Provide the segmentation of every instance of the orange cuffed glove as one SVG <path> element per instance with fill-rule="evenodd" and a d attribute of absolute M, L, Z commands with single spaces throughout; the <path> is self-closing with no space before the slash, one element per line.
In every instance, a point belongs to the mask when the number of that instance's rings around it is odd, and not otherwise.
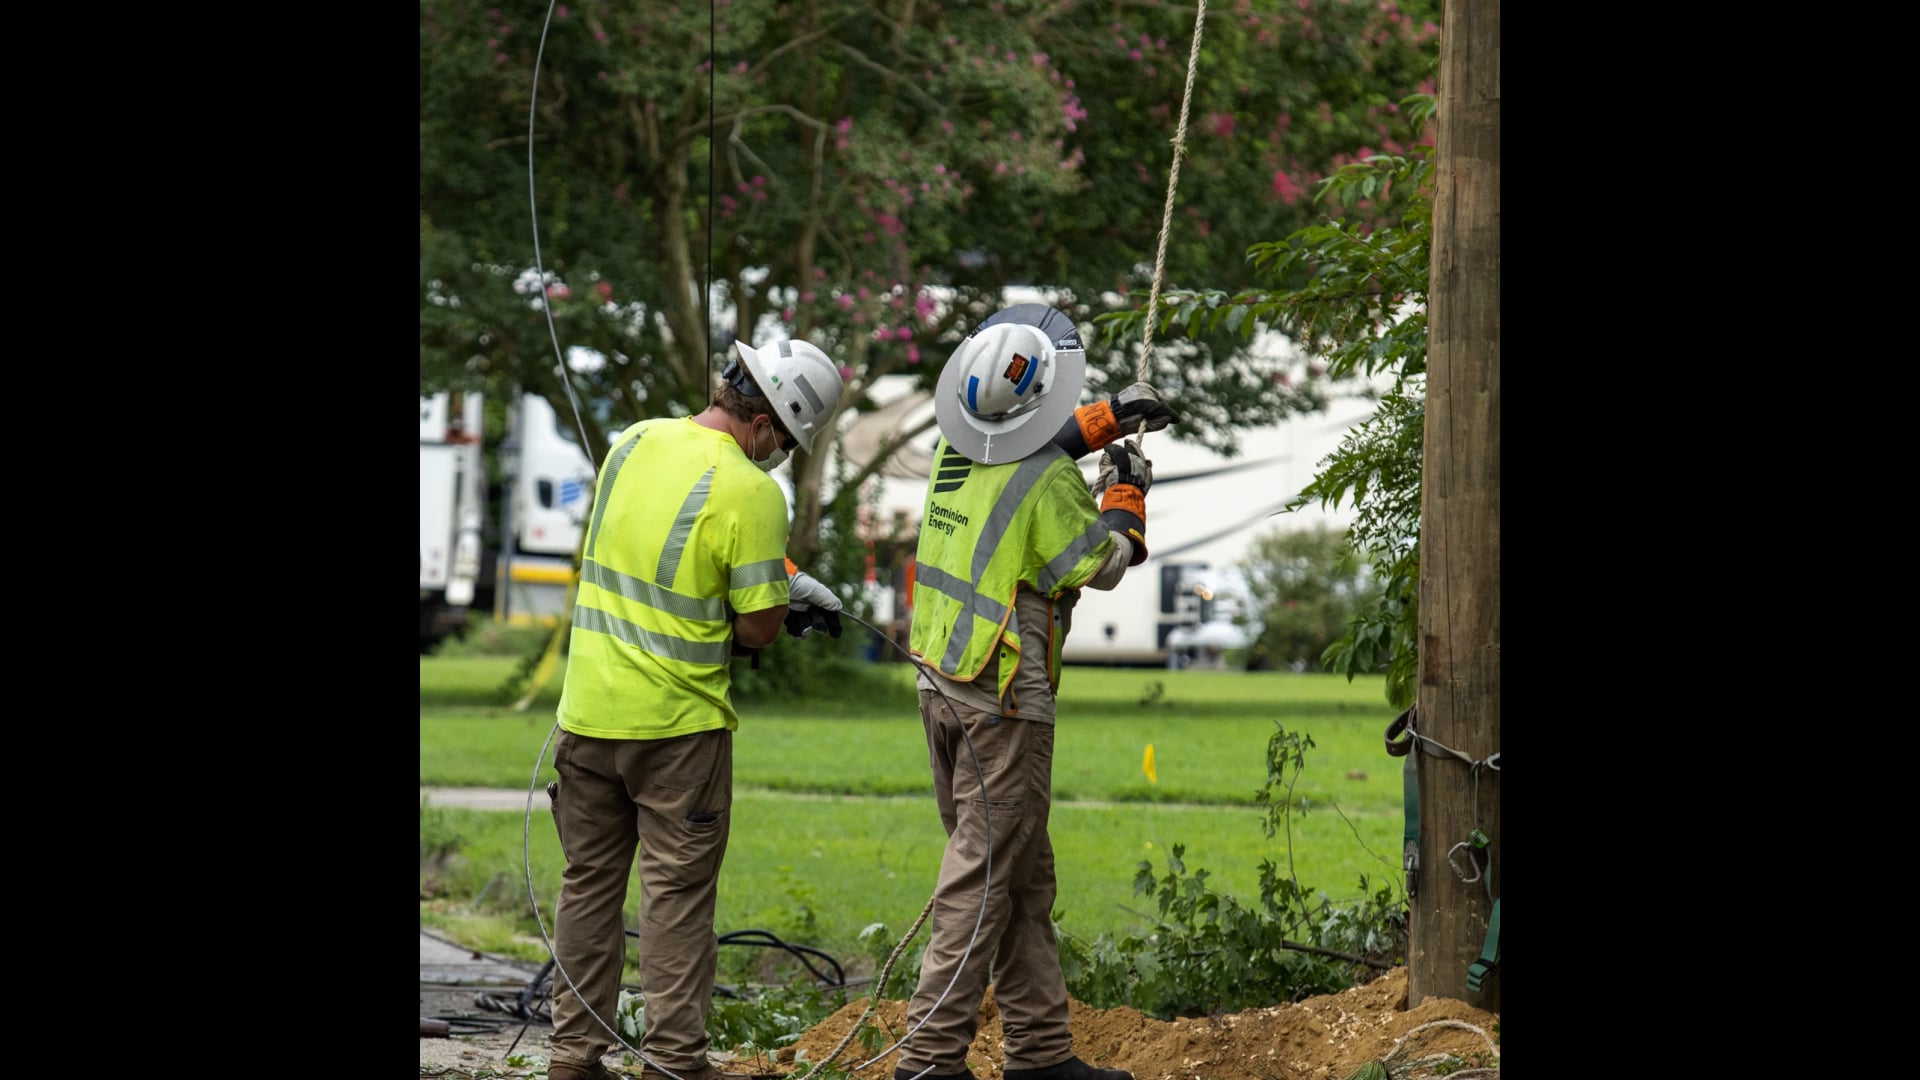
<path fill-rule="evenodd" d="M 1161 430 L 1178 420 L 1178 416 L 1153 387 L 1145 382 L 1135 382 L 1110 399 L 1076 408 L 1052 441 L 1075 460 L 1102 449 L 1123 436 Z"/>
<path fill-rule="evenodd" d="M 1111 443 L 1106 448 L 1106 459 L 1102 466 L 1101 519 L 1111 530 L 1125 534 L 1133 541 L 1135 549 L 1128 566 L 1137 566 L 1149 556 L 1144 536 L 1145 524 L 1145 495 L 1152 482 L 1151 463 L 1134 443 Z"/>

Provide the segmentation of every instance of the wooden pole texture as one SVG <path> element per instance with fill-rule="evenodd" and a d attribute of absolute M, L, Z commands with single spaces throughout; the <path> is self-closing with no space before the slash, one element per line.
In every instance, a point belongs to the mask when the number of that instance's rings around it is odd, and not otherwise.
<path fill-rule="evenodd" d="M 1500 749 L 1500 6 L 1498 0 L 1447 0 L 1443 15 L 1439 82 L 1423 475 L 1419 601 L 1419 674 L 1415 728 L 1420 734 L 1480 762 Z M 1409 909 L 1409 1008 L 1430 996 L 1454 998 L 1498 1012 L 1501 975 L 1487 975 L 1478 991 L 1468 990 L 1468 968 L 1481 955 L 1501 878 L 1500 773 L 1447 756 L 1416 751 L 1420 822 L 1418 891 Z M 1477 828 L 1492 840 L 1475 861 L 1457 847 Z M 1470 876 L 1479 865 L 1484 880 L 1467 883 L 1448 860 Z"/>

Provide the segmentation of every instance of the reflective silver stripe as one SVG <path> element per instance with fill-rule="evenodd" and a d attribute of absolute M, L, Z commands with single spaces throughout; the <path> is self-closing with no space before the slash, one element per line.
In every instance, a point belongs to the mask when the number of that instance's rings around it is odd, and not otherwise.
<path fill-rule="evenodd" d="M 789 578 L 783 558 L 735 566 L 731 571 L 729 585 L 731 590 L 740 590 Z"/>
<path fill-rule="evenodd" d="M 644 428 L 630 440 L 616 448 L 601 475 L 599 491 L 593 508 L 591 525 L 584 553 L 585 557 L 591 557 L 594 553 L 597 536 L 608 501 L 608 496 L 620 469 L 645 433 Z"/>
<path fill-rule="evenodd" d="M 954 577 L 934 566 L 922 564 L 915 568 L 915 587 L 923 584 L 948 597 L 973 614 L 997 624 L 1008 615 L 1006 606 L 991 597 L 977 593 L 971 584 Z"/>
<path fill-rule="evenodd" d="M 795 374 L 791 380 L 801 391 L 816 415 L 825 411 L 824 403 L 821 397 L 814 389 L 803 375 Z"/>
<path fill-rule="evenodd" d="M 655 610 L 684 619 L 722 623 L 726 621 L 724 602 L 720 597 L 706 598 L 688 596 L 670 591 L 650 582 L 609 568 L 589 560 L 583 562 L 581 576 L 583 581 Z"/>
<path fill-rule="evenodd" d="M 1064 451 L 1050 443 L 1021 461 L 1012 478 L 996 500 L 974 549 L 971 570 L 972 581 L 979 582 L 1012 520 L 1027 496 L 1055 460 L 1064 455 Z"/>
<path fill-rule="evenodd" d="M 1052 444 L 1048 444 L 1021 461 L 1014 474 L 998 497 L 983 526 L 973 552 L 970 573 L 970 590 L 976 590 L 1010 523 L 1026 498 L 1052 464 L 1064 456 L 1064 452 Z M 973 621 L 969 618 L 958 620 L 951 633 L 947 650 L 941 661 L 941 671 L 955 675 L 974 632 Z M 926 574 L 926 566 L 916 569 L 916 577 Z M 999 605 L 1001 613 L 1005 611 L 1004 605 Z"/>
<path fill-rule="evenodd" d="M 695 483 L 680 508 L 662 549 L 656 571 L 655 580 L 662 585 L 671 588 L 689 535 L 709 495 L 714 468 L 710 466 Z"/>
<path fill-rule="evenodd" d="M 1039 574 L 1039 584 L 1043 593 L 1051 595 L 1059 581 L 1067 576 L 1079 562 L 1111 534 L 1110 528 L 1103 522 L 1096 519 L 1082 534 L 1074 539 L 1060 554 L 1049 561 Z"/>
<path fill-rule="evenodd" d="M 719 666 L 729 663 L 730 646 L 726 641 L 696 642 L 653 632 L 594 608 L 577 604 L 573 624 L 576 629 L 606 634 L 651 654 L 687 663 Z"/>

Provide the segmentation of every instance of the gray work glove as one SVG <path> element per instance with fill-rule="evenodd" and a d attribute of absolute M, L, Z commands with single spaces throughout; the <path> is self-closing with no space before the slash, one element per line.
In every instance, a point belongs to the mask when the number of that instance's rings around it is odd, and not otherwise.
<path fill-rule="evenodd" d="M 839 638 L 843 630 L 839 613 L 843 609 L 839 597 L 820 582 L 803 572 L 795 571 L 789 578 L 789 610 L 784 623 L 786 629 L 792 636 L 803 637 L 812 632 L 824 630 L 833 638 Z"/>
<path fill-rule="evenodd" d="M 1143 497 L 1152 485 L 1152 465 L 1139 447 L 1137 439 L 1110 444 L 1103 455 L 1100 469 L 1090 491 L 1098 500 L 1110 485 L 1117 483 L 1131 484 L 1139 489 Z"/>
<path fill-rule="evenodd" d="M 803 571 L 797 571 L 789 576 L 790 606 L 806 606 L 819 607 L 829 611 L 842 611 L 842 602 L 833 591 Z"/>
<path fill-rule="evenodd" d="M 1135 382 L 1115 395 L 1110 404 L 1121 430 L 1129 435 L 1162 430 L 1179 419 L 1177 414 L 1156 389 L 1146 382 Z"/>

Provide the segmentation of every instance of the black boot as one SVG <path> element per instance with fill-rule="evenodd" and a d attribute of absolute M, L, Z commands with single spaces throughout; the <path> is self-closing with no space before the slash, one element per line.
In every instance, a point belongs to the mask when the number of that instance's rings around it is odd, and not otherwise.
<path fill-rule="evenodd" d="M 1035 1069 L 1008 1069 L 1003 1072 L 1003 1080 L 1134 1080 L 1132 1074 L 1123 1070 L 1097 1068 L 1087 1064 L 1076 1056 L 1051 1066 Z"/>

